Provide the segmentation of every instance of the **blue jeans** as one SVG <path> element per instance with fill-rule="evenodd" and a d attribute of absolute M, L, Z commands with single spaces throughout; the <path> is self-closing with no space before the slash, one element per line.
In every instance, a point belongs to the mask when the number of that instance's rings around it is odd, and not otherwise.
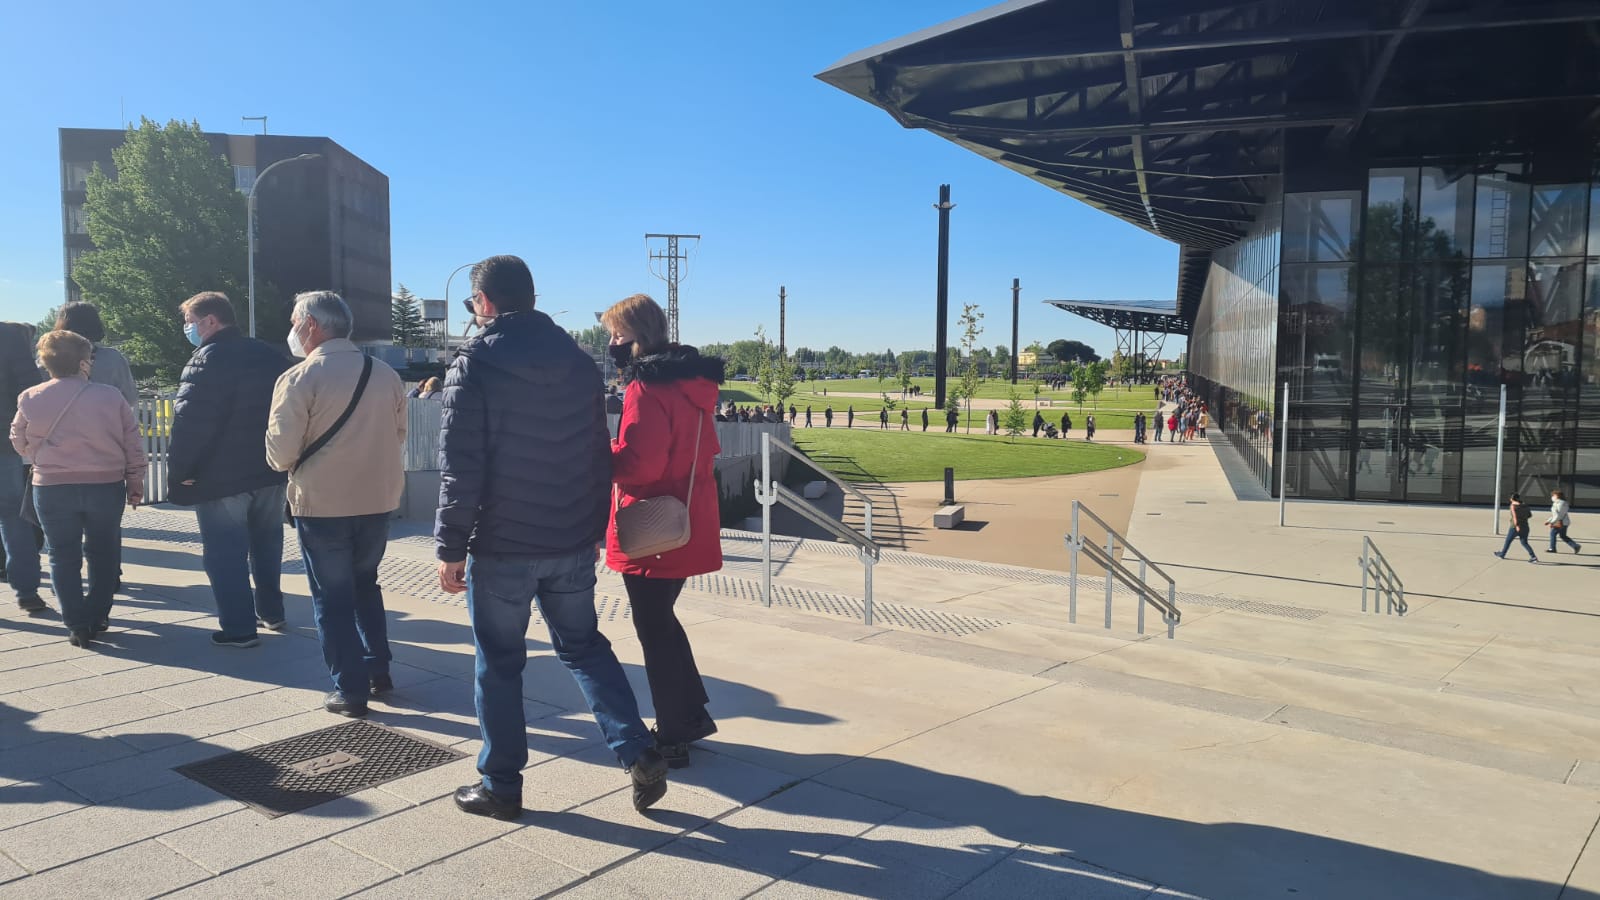
<path fill-rule="evenodd" d="M 277 623 L 285 618 L 280 576 L 283 542 L 285 485 L 279 484 L 196 504 L 196 512 L 203 543 L 203 564 L 215 598 L 220 630 L 228 638 L 254 637 L 257 632 L 256 619 Z"/>
<path fill-rule="evenodd" d="M 387 546 L 388 513 L 343 517 L 297 517 L 297 529 L 312 595 L 314 615 L 326 662 L 335 687 L 353 703 L 365 703 L 372 675 L 387 674 L 392 656 L 387 639 L 385 613 L 377 571 Z"/>
<path fill-rule="evenodd" d="M 70 631 L 89 631 L 108 617 L 120 567 L 121 536 L 120 524 L 126 497 L 126 486 L 121 482 L 102 484 L 72 484 L 35 487 L 35 506 L 50 546 L 49 555 L 53 590 L 57 597 L 65 626 Z M 82 567 L 86 555 L 88 564 L 88 596 L 84 595 Z"/>
<path fill-rule="evenodd" d="M 25 483 L 23 461 L 13 453 L 0 454 L 0 537 L 5 547 L 7 582 L 19 597 L 38 595 L 40 583 L 39 549 L 32 524 L 21 518 L 20 509 Z"/>
<path fill-rule="evenodd" d="M 520 800 L 523 768 L 528 758 L 521 679 L 527 656 L 525 637 L 531 615 L 531 603 L 536 601 L 546 622 L 552 647 L 583 693 L 607 743 L 625 766 L 631 766 L 654 741 L 641 719 L 633 691 L 606 637 L 599 630 L 594 602 L 595 558 L 592 548 L 565 557 L 549 559 L 518 556 L 471 556 L 467 565 L 468 607 L 476 648 L 475 699 L 484 743 L 477 762 L 484 784 L 497 798 Z"/>
<path fill-rule="evenodd" d="M 1514 542 L 1519 540 L 1531 559 L 1537 556 L 1529 543 L 1527 530 L 1520 530 L 1513 524 L 1506 533 L 1505 542 L 1500 553 L 1502 557 L 1506 555 Z"/>

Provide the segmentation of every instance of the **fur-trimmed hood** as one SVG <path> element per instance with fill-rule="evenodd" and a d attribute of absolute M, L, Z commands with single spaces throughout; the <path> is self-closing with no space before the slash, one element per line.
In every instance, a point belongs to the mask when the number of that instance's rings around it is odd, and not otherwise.
<path fill-rule="evenodd" d="M 624 382 L 640 381 L 646 384 L 659 384 L 703 378 L 719 385 L 725 382 L 725 362 L 719 357 L 702 356 L 695 347 L 686 345 L 674 345 L 660 352 L 636 359 L 623 369 L 622 374 Z"/>

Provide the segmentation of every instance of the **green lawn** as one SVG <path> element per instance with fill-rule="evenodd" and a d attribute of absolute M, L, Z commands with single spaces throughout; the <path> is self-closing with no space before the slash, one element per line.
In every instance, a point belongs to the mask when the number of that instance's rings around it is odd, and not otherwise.
<path fill-rule="evenodd" d="M 1133 415 L 1139 411 L 1154 413 L 1155 399 L 1147 392 L 1141 395 L 1136 387 L 1132 392 L 1108 389 L 1101 394 L 1098 410 L 1093 400 L 1086 400 L 1080 411 L 1067 391 L 1041 391 L 1039 399 L 1051 401 L 1053 405 L 1039 407 L 1046 420 L 1060 427 L 1062 412 L 1070 413 L 1076 435 L 1080 436 L 1085 414 L 1095 414 L 1098 429 L 1132 429 Z M 824 409 L 830 405 L 835 409 L 836 423 L 842 424 L 847 408 L 854 405 L 858 428 L 864 420 L 875 427 L 877 413 L 883 404 L 880 399 L 837 396 L 853 384 L 866 391 L 866 382 L 837 381 L 826 383 L 830 396 L 811 392 L 813 384 L 797 385 L 801 390 L 788 400 L 802 416 L 808 404 L 813 410 L 813 422 L 820 428 Z M 925 397 L 900 401 L 897 387 L 890 397 L 897 405 L 890 411 L 891 425 L 898 427 L 898 409 L 910 409 L 913 428 L 920 428 L 920 410 L 933 407 L 931 399 L 933 387 L 930 382 Z M 747 383 L 728 382 L 720 392 L 720 399 L 744 405 L 763 405 L 769 401 L 759 395 L 755 386 Z M 1018 385 L 1031 429 L 1035 401 L 1030 389 L 1024 392 L 1025 385 Z M 981 434 L 986 410 L 975 409 L 971 411 L 972 427 Z M 960 426 L 965 430 L 967 414 L 964 408 Z M 942 431 L 943 419 L 934 414 L 938 426 Z"/>
<path fill-rule="evenodd" d="M 945 466 L 954 467 L 956 479 L 967 480 L 1073 474 L 1124 466 L 1143 460 L 1143 453 L 1126 447 L 1092 444 L 1081 441 L 1053 441 L 1026 436 L 1015 439 L 997 436 L 889 431 L 804 428 L 793 430 L 794 444 L 819 465 L 848 481 L 908 482 L 941 480 Z"/>

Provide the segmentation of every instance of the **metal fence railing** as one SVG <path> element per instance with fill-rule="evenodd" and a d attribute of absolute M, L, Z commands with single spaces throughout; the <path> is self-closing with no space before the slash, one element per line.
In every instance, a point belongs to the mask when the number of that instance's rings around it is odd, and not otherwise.
<path fill-rule="evenodd" d="M 1071 519 L 1072 531 L 1066 535 L 1066 543 L 1071 555 L 1069 582 L 1069 622 L 1076 624 L 1079 557 L 1081 553 L 1104 569 L 1105 609 L 1105 628 L 1112 628 L 1113 582 L 1120 582 L 1137 596 L 1137 631 L 1142 635 L 1145 631 L 1146 605 L 1156 608 L 1172 639 L 1182 615 L 1176 604 L 1175 581 L 1158 566 L 1079 501 L 1073 500 Z M 1081 527 L 1080 514 L 1098 524 L 1106 533 L 1106 546 L 1102 548 L 1088 538 Z M 1131 554 L 1139 560 L 1138 574 L 1134 573 L 1115 557 L 1119 537 L 1124 554 Z M 1147 578 L 1152 570 L 1165 584 L 1165 591 L 1148 583 Z"/>
<path fill-rule="evenodd" d="M 1403 583 L 1369 536 L 1363 536 L 1363 554 L 1358 561 L 1362 569 L 1362 613 L 1368 612 L 1369 582 L 1373 590 L 1371 612 L 1393 614 L 1404 616 L 1408 610 Z"/>
<path fill-rule="evenodd" d="M 173 403 L 171 395 L 159 395 L 155 397 L 140 397 L 133 409 L 149 464 L 145 489 L 145 503 L 163 503 L 168 499 L 167 451 L 170 440 L 173 411 Z"/>
<path fill-rule="evenodd" d="M 404 467 L 406 471 L 430 471 L 438 469 L 439 442 L 443 404 L 441 400 L 432 398 L 412 398 L 408 400 L 407 435 L 404 451 Z"/>

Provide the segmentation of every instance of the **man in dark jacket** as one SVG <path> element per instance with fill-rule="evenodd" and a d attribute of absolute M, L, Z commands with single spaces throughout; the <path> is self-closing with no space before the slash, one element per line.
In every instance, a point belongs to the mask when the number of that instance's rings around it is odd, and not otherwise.
<path fill-rule="evenodd" d="M 257 625 L 279 632 L 286 624 L 280 583 L 286 475 L 272 470 L 266 461 L 265 440 L 275 381 L 290 365 L 275 348 L 240 333 L 229 298 L 219 292 L 202 292 L 181 305 L 185 334 L 197 348 L 183 371 L 174 405 L 167 461 L 171 502 L 195 507 L 203 544 L 203 564 L 215 598 L 220 630 L 212 634 L 213 645 L 242 648 L 258 645 Z"/>
<path fill-rule="evenodd" d="M 494 256 L 472 266 L 471 301 L 483 332 L 464 346 L 447 373 L 440 443 L 441 490 L 434 534 L 441 588 L 448 593 L 466 592 L 477 655 L 476 696 L 483 746 L 478 758 L 479 781 L 456 790 L 455 803 L 465 812 L 511 821 L 521 815 L 522 771 L 528 760 L 522 690 L 531 602 L 537 601 L 559 659 L 574 674 L 606 741 L 638 786 L 659 784 L 668 770 L 639 714 L 633 691 L 606 637 L 599 631 L 594 604 L 596 547 L 606 534 L 611 494 L 611 445 L 603 410 L 601 378 L 592 358 L 550 317 L 534 309 L 534 283 L 525 262 L 514 256 Z"/>
<path fill-rule="evenodd" d="M 1032 423 L 1032 434 L 1034 438 L 1038 438 L 1040 430 L 1045 426 L 1045 420 L 1040 412 L 1036 410 L 1036 413 Z"/>
<path fill-rule="evenodd" d="M 922 431 L 927 432 L 929 425 L 929 413 L 928 408 L 924 407 L 921 411 L 921 421 Z"/>
<path fill-rule="evenodd" d="M 21 518 L 20 511 L 26 479 L 23 461 L 7 440 L 0 447 L 0 539 L 3 543 L 6 558 L 5 579 L 16 594 L 19 607 L 29 613 L 41 612 L 47 607 L 39 593 L 40 579 L 39 546 L 33 526 Z M 34 348 L 24 326 L 13 323 L 2 323 L 0 327 L 0 414 L 4 414 L 8 423 L 16 417 L 18 393 L 40 383 L 41 379 L 34 361 Z"/>
<path fill-rule="evenodd" d="M 958 421 L 958 412 L 953 407 L 946 410 L 946 422 L 947 424 L 946 433 L 955 433 Z"/>

